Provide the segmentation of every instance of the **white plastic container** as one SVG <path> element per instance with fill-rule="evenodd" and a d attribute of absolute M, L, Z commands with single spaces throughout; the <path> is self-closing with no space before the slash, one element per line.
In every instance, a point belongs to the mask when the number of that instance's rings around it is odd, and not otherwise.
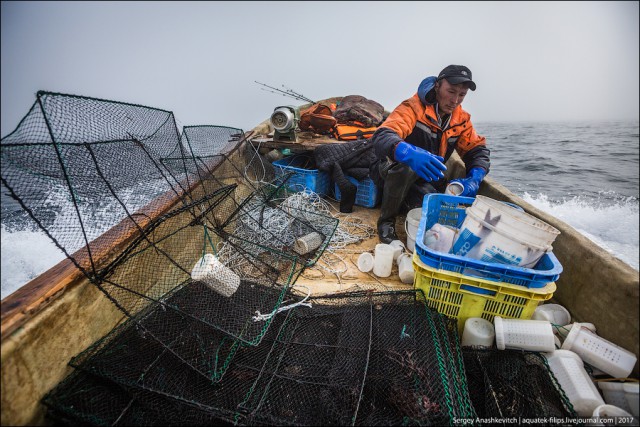
<path fill-rule="evenodd" d="M 445 190 L 445 194 L 457 196 L 461 194 L 464 190 L 464 186 L 460 183 L 458 182 L 455 182 L 448 184 Z"/>
<path fill-rule="evenodd" d="M 373 268 L 373 272 L 376 276 L 381 277 L 389 277 L 391 274 L 393 264 L 394 248 L 387 244 L 377 244 L 375 248 L 374 264 Z"/>
<path fill-rule="evenodd" d="M 627 401 L 628 406 L 630 409 L 630 413 L 636 418 L 640 417 L 639 408 L 639 403 L 640 397 L 639 393 L 640 389 L 640 383 L 636 382 L 631 383 L 624 383 L 624 390 Z"/>
<path fill-rule="evenodd" d="M 494 317 L 496 345 L 499 350 L 512 349 L 517 349 L 535 351 L 551 352 L 555 350 L 554 340 L 554 336 L 551 324 L 547 321 L 512 319 L 504 319 L 499 316 Z"/>
<path fill-rule="evenodd" d="M 456 234 L 457 230 L 453 228 L 437 223 L 428 230 L 424 232 L 423 241 L 424 245 L 432 250 L 447 253 L 451 250 Z"/>
<path fill-rule="evenodd" d="M 456 255 L 469 257 L 487 262 L 494 262 L 528 268 L 532 268 L 546 252 L 552 250 L 552 243 L 560 232 L 555 228 L 524 212 L 492 199 L 478 195 L 472 205 L 466 209 L 466 216 L 454 243 L 452 253 Z"/>
<path fill-rule="evenodd" d="M 579 416 L 584 417 L 591 417 L 596 407 L 605 404 L 592 380 L 584 368 L 584 364 L 578 355 L 569 350 L 558 350 L 544 354 L 548 361 L 548 365 Z"/>
<path fill-rule="evenodd" d="M 566 308 L 561 305 L 557 304 L 542 304 L 537 307 L 534 312 L 531 319 L 534 320 L 545 320 L 550 322 L 554 325 L 558 325 L 560 326 L 569 324 L 571 320 L 571 316 L 569 312 Z"/>
<path fill-rule="evenodd" d="M 465 323 L 461 341 L 461 346 L 485 347 L 486 348 L 492 347 L 495 337 L 495 332 L 493 324 L 487 320 L 476 317 L 471 317 L 466 320 Z"/>
<path fill-rule="evenodd" d="M 394 251 L 394 261 L 396 261 L 397 263 L 398 258 L 405 250 L 405 245 L 399 240 L 394 240 L 389 243 L 389 245 L 393 247 Z"/>
<path fill-rule="evenodd" d="M 628 412 L 632 412 L 627 399 L 624 388 L 625 383 L 615 382 L 610 382 L 600 381 L 596 383 L 598 387 L 601 390 L 606 404 L 613 405 L 622 409 Z"/>
<path fill-rule="evenodd" d="M 632 371 L 637 359 L 635 354 L 599 336 L 579 323 L 574 323 L 562 346 L 563 349 L 572 351 L 579 355 L 583 361 L 608 374 L 615 378 L 627 378 Z"/>
<path fill-rule="evenodd" d="M 622 425 L 638 425 L 637 422 L 632 422 L 632 415 L 627 411 L 614 405 L 604 404 L 594 409 L 592 416 L 593 423 L 589 423 L 597 426 Z M 618 418 L 622 417 L 623 422 L 619 422 Z"/>
<path fill-rule="evenodd" d="M 554 333 L 558 334 L 562 340 L 566 339 L 566 338 L 573 326 L 573 323 L 571 323 L 555 329 Z M 589 328 L 588 329 L 595 333 L 597 332 L 595 325 L 591 323 L 581 323 L 579 324 L 583 327 Z"/>
<path fill-rule="evenodd" d="M 367 252 L 363 252 L 358 258 L 357 265 L 358 268 L 361 272 L 366 273 L 370 272 L 373 269 L 374 265 L 374 257 L 371 253 Z"/>
<path fill-rule="evenodd" d="M 299 238 L 295 240 L 293 247 L 294 251 L 300 255 L 304 255 L 316 249 L 321 245 L 323 241 L 323 237 L 317 232 L 313 232 Z"/>
<path fill-rule="evenodd" d="M 415 246 L 415 241 L 417 233 L 418 228 L 422 214 L 422 208 L 416 208 L 410 210 L 407 214 L 405 221 L 405 229 L 407 237 L 407 244 L 406 246 L 409 252 L 414 252 Z"/>
<path fill-rule="evenodd" d="M 461 227 L 453 246 L 453 254 L 489 262 L 499 263 L 527 268 L 532 268 L 551 247 L 547 246 L 540 246 L 525 242 L 519 239 L 517 235 L 508 234 L 498 227 L 491 224 L 492 218 L 479 216 L 473 209 L 467 208 L 465 219 Z"/>
<path fill-rule="evenodd" d="M 412 254 L 404 253 L 399 256 L 398 261 L 398 274 L 401 281 L 406 284 L 410 284 L 414 283 L 414 278 L 415 274 L 412 259 Z"/>
<path fill-rule="evenodd" d="M 496 225 L 499 229 L 508 234 L 516 237 L 521 241 L 534 246 L 546 247 L 550 247 L 560 233 L 556 228 L 541 220 L 527 213 L 520 209 L 515 209 L 511 206 L 497 200 L 484 196 L 478 195 L 475 199 L 470 209 L 475 212 L 477 216 L 486 221 L 487 217 L 493 220 L 499 216 L 500 218 Z"/>
<path fill-rule="evenodd" d="M 220 262 L 215 255 L 208 253 L 198 260 L 191 271 L 191 277 L 193 281 L 199 281 L 203 283 L 208 287 L 218 293 L 226 297 L 231 297 L 240 285 L 240 277 L 233 271 Z"/>

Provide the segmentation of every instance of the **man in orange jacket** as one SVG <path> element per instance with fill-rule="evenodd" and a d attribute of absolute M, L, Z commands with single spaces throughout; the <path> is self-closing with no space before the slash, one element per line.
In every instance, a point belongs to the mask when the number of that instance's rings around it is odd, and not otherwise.
<path fill-rule="evenodd" d="M 490 163 L 490 152 L 485 143 L 485 138 L 477 134 L 470 120 L 470 115 L 462 109 L 461 104 L 469 89 L 475 91 L 476 85 L 468 68 L 461 65 L 450 65 L 443 69 L 438 76 L 427 77 L 420 85 L 416 94 L 401 103 L 389 116 L 371 138 L 377 158 L 369 173 L 376 184 L 383 189 L 381 210 L 377 225 L 378 236 L 383 244 L 397 239 L 395 228 L 395 218 L 403 206 L 408 209 L 421 206 L 424 194 L 432 192 L 442 192 L 446 184 L 444 178 L 445 164 L 455 148 L 466 166 L 466 178 L 453 180 L 463 186 L 462 196 L 475 197 L 481 182 L 489 171 Z"/>

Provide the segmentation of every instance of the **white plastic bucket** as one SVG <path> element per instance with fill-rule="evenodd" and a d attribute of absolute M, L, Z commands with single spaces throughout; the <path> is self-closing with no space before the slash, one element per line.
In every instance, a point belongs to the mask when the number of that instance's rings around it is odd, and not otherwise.
<path fill-rule="evenodd" d="M 483 221 L 487 215 L 492 219 L 500 217 L 496 225 L 498 229 L 512 236 L 525 243 L 533 246 L 546 247 L 550 247 L 560 233 L 556 228 L 537 218 L 525 212 L 521 208 L 515 209 L 507 204 L 484 196 L 479 195 L 475 199 L 471 207 L 467 209 L 467 213 L 471 208 Z"/>
<path fill-rule="evenodd" d="M 562 346 L 562 349 L 573 351 L 581 357 L 585 362 L 615 378 L 625 378 L 629 376 L 633 369 L 637 360 L 635 354 L 599 336 L 579 323 L 574 323 Z"/>
<path fill-rule="evenodd" d="M 401 281 L 406 284 L 410 284 L 414 283 L 414 276 L 415 274 L 413 266 L 412 255 L 404 253 L 399 256 L 397 260 L 398 266 L 398 274 Z"/>
<path fill-rule="evenodd" d="M 407 244 L 406 246 L 409 252 L 414 252 L 415 246 L 415 241 L 420 221 L 422 214 L 422 208 L 416 208 L 408 211 L 405 221 L 405 229 L 407 237 Z"/>
<path fill-rule="evenodd" d="M 554 325 L 560 326 L 569 324 L 571 320 L 570 314 L 568 310 L 562 306 L 558 304 L 544 304 L 537 307 L 534 312 L 532 316 L 532 320 L 545 320 L 550 322 Z M 555 334 L 555 328 L 554 331 Z"/>
<path fill-rule="evenodd" d="M 499 316 L 494 317 L 496 345 L 499 350 L 512 349 L 518 349 L 522 350 L 550 352 L 555 350 L 555 344 L 553 331 L 551 325 L 548 321 L 513 319 L 504 319 Z"/>
<path fill-rule="evenodd" d="M 487 348 L 492 347 L 495 336 L 495 332 L 493 324 L 487 320 L 476 317 L 466 319 L 460 345 L 464 347 L 470 346 L 477 347 L 483 347 Z"/>
<path fill-rule="evenodd" d="M 582 417 L 589 417 L 593 415 L 593 411 L 599 406 L 605 404 L 592 380 L 584 368 L 584 365 L 579 356 L 571 351 L 563 350 L 556 350 L 553 352 L 544 354 L 548 361 L 549 366 L 554 375 L 573 406 L 578 415 Z"/>
<path fill-rule="evenodd" d="M 394 251 L 393 247 L 387 244 L 377 244 L 375 248 L 374 264 L 373 268 L 373 272 L 376 276 L 381 277 L 386 277 L 390 276 L 393 264 Z"/>
<path fill-rule="evenodd" d="M 452 251 L 455 255 L 463 256 L 484 261 L 512 265 L 531 269 L 547 251 L 552 249 L 548 246 L 538 246 L 519 240 L 517 236 L 512 235 L 484 220 L 494 221 L 488 216 L 478 216 L 477 212 L 467 207 L 467 213 L 453 246 Z M 517 213 L 516 209 L 508 208 Z M 501 223 L 507 222 L 501 219 Z"/>

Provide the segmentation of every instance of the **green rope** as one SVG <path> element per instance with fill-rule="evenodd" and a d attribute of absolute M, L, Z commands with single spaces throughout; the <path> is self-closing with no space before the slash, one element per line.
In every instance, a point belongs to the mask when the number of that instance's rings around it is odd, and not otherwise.
<path fill-rule="evenodd" d="M 213 251 L 213 254 L 217 256 L 217 253 L 216 248 L 214 244 L 208 231 L 206 226 L 203 226 L 204 232 L 203 247 L 202 254 L 203 258 L 204 256 L 207 252 L 206 253 L 207 245 L 207 241 L 211 247 Z"/>

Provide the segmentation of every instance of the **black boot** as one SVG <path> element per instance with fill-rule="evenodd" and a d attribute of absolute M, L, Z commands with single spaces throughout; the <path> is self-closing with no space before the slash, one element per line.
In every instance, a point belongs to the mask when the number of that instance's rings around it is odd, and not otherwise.
<path fill-rule="evenodd" d="M 384 221 L 378 220 L 377 229 L 379 239 L 381 243 L 389 244 L 394 240 L 399 240 L 397 235 L 395 231 L 395 216 L 394 218 L 385 220 Z"/>
<path fill-rule="evenodd" d="M 399 163 L 395 163 L 390 165 L 386 165 L 386 170 L 381 166 L 381 176 L 384 180 L 384 184 L 380 212 L 380 216 L 377 222 L 377 231 L 381 243 L 389 243 L 394 240 L 399 240 L 395 231 L 395 223 L 396 217 L 400 210 L 403 202 L 412 183 L 417 179 L 417 175 L 406 165 Z"/>

